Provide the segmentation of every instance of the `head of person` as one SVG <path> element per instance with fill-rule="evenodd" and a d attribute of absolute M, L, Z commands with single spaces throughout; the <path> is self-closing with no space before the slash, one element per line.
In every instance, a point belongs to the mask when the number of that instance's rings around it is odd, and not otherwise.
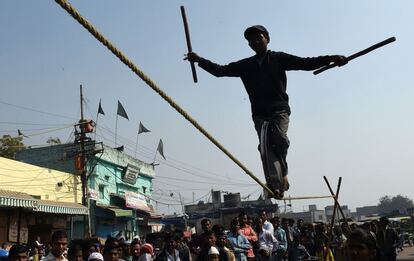
<path fill-rule="evenodd" d="M 153 253 L 153 246 L 151 244 L 147 243 L 146 243 L 142 245 L 141 248 L 141 255 L 144 254 L 150 254 L 152 257 Z"/>
<path fill-rule="evenodd" d="M 272 218 L 271 221 L 271 222 L 274 227 L 274 228 L 278 228 L 280 225 L 280 218 L 277 216 L 276 216 Z"/>
<path fill-rule="evenodd" d="M 282 218 L 281 223 L 282 228 L 287 229 L 288 227 L 288 225 L 289 223 L 287 218 Z"/>
<path fill-rule="evenodd" d="M 9 250 L 8 261 L 27 261 L 28 259 L 28 250 L 29 250 L 26 246 L 18 244 L 14 244 Z"/>
<path fill-rule="evenodd" d="M 214 232 L 212 231 L 210 231 L 206 233 L 207 241 L 207 243 L 209 247 L 217 245 L 216 244 L 216 236 Z"/>
<path fill-rule="evenodd" d="M 239 233 L 240 226 L 238 218 L 235 218 L 231 220 L 230 227 L 230 231 L 235 234 Z"/>
<path fill-rule="evenodd" d="M 55 257 L 59 257 L 63 255 L 63 254 L 66 250 L 68 245 L 68 236 L 65 230 L 57 230 L 52 234 L 51 241 L 51 252 Z"/>
<path fill-rule="evenodd" d="M 248 218 L 246 213 L 242 212 L 238 215 L 238 216 L 241 228 L 242 227 L 244 227 L 247 223 Z"/>
<path fill-rule="evenodd" d="M 94 253 L 90 254 L 90 256 L 89 256 L 87 261 L 104 261 L 103 255 L 101 253 L 97 252 L 92 252 Z"/>
<path fill-rule="evenodd" d="M 135 260 L 139 258 L 140 256 L 141 245 L 139 240 L 137 239 L 135 239 L 131 242 L 130 247 L 130 254 L 133 260 Z"/>
<path fill-rule="evenodd" d="M 255 25 L 246 29 L 244 33 L 244 36 L 252 50 L 258 54 L 262 54 L 266 52 L 267 50 L 267 46 L 270 41 L 269 33 L 265 27 L 261 25 Z"/>
<path fill-rule="evenodd" d="M 169 253 L 174 253 L 172 252 L 178 248 L 178 243 L 179 243 L 181 239 L 178 235 L 170 233 L 169 234 L 168 232 L 164 238 L 165 245 L 164 246 L 165 250 Z M 208 233 L 212 233 L 209 231 L 205 232 Z"/>
<path fill-rule="evenodd" d="M 221 248 L 226 246 L 227 244 L 227 237 L 225 233 L 223 232 L 221 232 L 216 234 L 216 245 Z"/>
<path fill-rule="evenodd" d="M 9 250 L 10 246 L 11 245 L 7 242 L 3 242 L 1 245 L 1 248 L 5 250 Z"/>
<path fill-rule="evenodd" d="M 351 232 L 350 227 L 346 224 L 348 223 L 344 222 L 341 224 L 341 229 L 343 234 L 347 237 L 349 236 Z"/>
<path fill-rule="evenodd" d="M 206 219 L 202 219 L 201 222 L 201 227 L 204 232 L 210 231 L 211 229 L 211 223 L 210 219 L 204 218 Z"/>
<path fill-rule="evenodd" d="M 220 259 L 220 254 L 217 248 L 213 246 L 211 246 L 208 252 L 208 256 L 207 260 L 210 261 L 219 261 Z"/>
<path fill-rule="evenodd" d="M 116 243 L 116 241 L 109 241 L 111 242 L 106 242 L 103 251 L 103 255 L 104 261 L 119 261 L 120 256 L 119 249 L 120 248 L 119 244 Z"/>
<path fill-rule="evenodd" d="M 267 214 L 265 210 L 261 210 L 259 213 L 259 217 L 261 218 L 263 222 L 267 221 L 268 217 L 267 219 Z"/>
<path fill-rule="evenodd" d="M 380 229 L 384 229 L 382 230 L 386 229 L 389 224 L 389 219 L 386 217 L 381 217 L 379 220 L 379 225 Z"/>
<path fill-rule="evenodd" d="M 253 222 L 253 217 L 249 216 L 247 218 L 247 224 L 250 226 L 252 226 Z"/>
<path fill-rule="evenodd" d="M 298 219 L 297 222 L 297 227 L 301 228 L 302 227 L 304 226 L 304 220 L 302 219 Z"/>
<path fill-rule="evenodd" d="M 339 225 L 335 225 L 333 229 L 333 231 L 334 235 L 339 236 L 341 236 L 343 234 L 342 231 L 341 227 Z"/>
<path fill-rule="evenodd" d="M 289 227 L 293 227 L 294 226 L 295 220 L 293 219 L 289 219 L 288 221 Z"/>
<path fill-rule="evenodd" d="M 84 259 L 82 248 L 81 246 L 77 244 L 74 244 L 69 246 L 67 254 L 67 257 L 69 261 L 83 261 Z"/>
<path fill-rule="evenodd" d="M 87 261 L 91 253 L 92 254 L 94 252 L 99 252 L 96 245 L 92 241 L 88 240 L 86 241 L 84 241 L 82 245 L 83 257 L 84 260 Z"/>
<path fill-rule="evenodd" d="M 254 221 L 254 226 L 255 230 L 260 232 L 262 230 L 263 226 L 263 217 L 262 219 L 259 215 L 259 217 L 256 217 Z"/>
<path fill-rule="evenodd" d="M 368 232 L 361 228 L 357 228 L 351 233 L 347 239 L 347 250 L 350 261 L 367 261 L 376 260 L 377 254 L 377 247 L 376 240 L 374 236 L 371 232 Z"/>
<path fill-rule="evenodd" d="M 216 224 L 212 226 L 211 230 L 216 234 L 223 232 L 225 230 L 223 226 L 220 224 Z"/>

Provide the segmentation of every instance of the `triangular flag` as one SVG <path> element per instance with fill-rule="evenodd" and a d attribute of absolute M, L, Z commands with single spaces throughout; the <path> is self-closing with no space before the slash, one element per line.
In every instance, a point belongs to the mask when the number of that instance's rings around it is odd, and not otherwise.
<path fill-rule="evenodd" d="M 161 139 L 160 139 L 157 149 L 157 150 L 164 159 L 166 160 L 166 159 L 163 152 L 163 143 Z"/>
<path fill-rule="evenodd" d="M 118 99 L 118 103 L 117 114 L 118 115 L 125 118 L 129 120 L 128 116 L 124 108 Z"/>
<path fill-rule="evenodd" d="M 152 132 L 148 129 L 140 122 L 138 132 L 139 135 L 141 133 Z"/>
<path fill-rule="evenodd" d="M 99 101 L 98 114 L 100 114 L 105 115 L 105 114 L 101 105 L 101 100 Z"/>
<path fill-rule="evenodd" d="M 20 130 L 19 128 L 18 130 L 18 136 L 22 136 L 28 138 L 28 136 L 24 135 Z"/>

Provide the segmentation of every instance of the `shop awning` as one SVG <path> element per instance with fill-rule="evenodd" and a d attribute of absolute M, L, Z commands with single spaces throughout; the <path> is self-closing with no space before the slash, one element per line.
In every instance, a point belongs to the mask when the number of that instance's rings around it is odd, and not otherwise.
<path fill-rule="evenodd" d="M 43 200 L 39 200 L 37 206 L 34 210 L 38 212 L 42 212 L 59 214 L 78 215 L 88 215 L 89 212 L 87 207 L 84 206 L 80 204 L 74 203 L 64 202 L 60 202 Z"/>
<path fill-rule="evenodd" d="M 37 200 L 28 194 L 19 192 L 4 190 L 0 190 L 0 207 L 16 207 L 31 208 L 35 208 L 37 204 Z"/>
<path fill-rule="evenodd" d="M 112 211 L 116 217 L 132 217 L 133 213 L 132 214 L 132 210 L 121 209 L 117 208 L 107 208 Z"/>

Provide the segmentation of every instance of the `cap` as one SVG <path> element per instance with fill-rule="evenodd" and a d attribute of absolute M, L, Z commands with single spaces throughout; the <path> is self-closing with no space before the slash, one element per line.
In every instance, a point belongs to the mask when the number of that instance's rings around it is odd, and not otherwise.
<path fill-rule="evenodd" d="M 141 251 L 145 253 L 148 253 L 152 255 L 153 253 L 153 246 L 151 244 L 147 243 L 143 244 L 141 247 Z"/>
<path fill-rule="evenodd" d="M 269 34 L 267 30 L 264 26 L 260 25 L 255 25 L 246 29 L 244 33 L 244 37 L 248 40 L 248 36 L 252 34 L 253 33 L 258 33 L 256 32 L 263 33 L 265 37 L 266 37 L 269 42 L 270 39 Z"/>
<path fill-rule="evenodd" d="M 102 260 L 102 261 L 104 260 L 102 254 L 98 252 L 94 252 L 90 254 L 88 258 L 88 261 L 97 259 L 98 260 Z"/>
<path fill-rule="evenodd" d="M 219 255 L 219 252 L 217 248 L 213 246 L 209 249 L 208 254 L 209 255 Z"/>

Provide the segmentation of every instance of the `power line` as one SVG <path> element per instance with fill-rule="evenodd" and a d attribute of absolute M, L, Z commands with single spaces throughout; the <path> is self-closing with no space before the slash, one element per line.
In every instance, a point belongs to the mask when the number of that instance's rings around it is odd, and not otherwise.
<path fill-rule="evenodd" d="M 14 107 L 25 110 L 35 112 L 52 116 L 69 119 L 73 120 L 77 120 L 77 119 L 72 117 L 58 114 L 47 112 L 31 108 L 18 105 L 14 104 L 13 104 L 6 102 L 0 100 L 0 103 L 6 105 Z"/>

